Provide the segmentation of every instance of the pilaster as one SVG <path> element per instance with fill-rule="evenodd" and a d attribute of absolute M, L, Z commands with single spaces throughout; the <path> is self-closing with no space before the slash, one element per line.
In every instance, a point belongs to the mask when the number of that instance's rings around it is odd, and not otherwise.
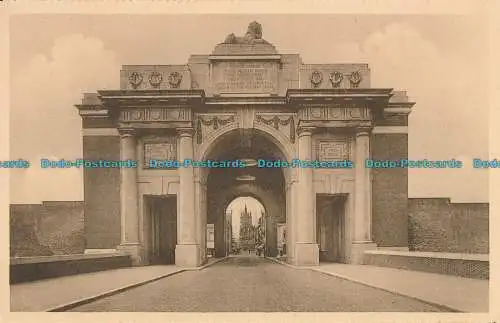
<path fill-rule="evenodd" d="M 319 265 L 319 251 L 318 246 L 315 240 L 315 215 L 314 210 L 315 196 L 313 184 L 313 172 L 312 168 L 301 168 L 298 170 L 297 201 L 297 206 L 298 210 L 296 214 L 296 221 L 293 221 L 295 227 L 296 239 L 294 257 L 295 264 L 299 266 Z M 312 158 L 312 138 L 313 127 L 299 127 L 298 132 L 298 151 L 300 160 L 310 161 Z"/>
<path fill-rule="evenodd" d="M 130 255 L 134 264 L 138 265 L 142 263 L 142 250 L 139 235 L 138 189 L 137 184 L 137 168 L 120 168 L 120 194 L 121 216 L 121 243 L 118 249 L 124 251 Z M 120 156 L 121 160 L 137 160 L 136 135 L 134 129 L 128 128 L 119 128 L 120 140 Z"/>
<path fill-rule="evenodd" d="M 199 248 L 199 244 L 196 238 L 198 224 L 196 219 L 195 204 L 195 195 L 194 172 L 192 167 L 182 167 L 178 168 L 180 181 L 178 200 L 179 206 L 178 229 L 178 238 L 175 255 L 175 259 L 176 265 L 184 267 L 198 267 L 201 263 L 201 253 Z M 181 163 L 186 159 L 193 159 L 193 136 L 194 132 L 192 128 L 178 128 L 177 131 L 179 138 L 179 159 Z"/>
<path fill-rule="evenodd" d="M 371 175 L 370 168 L 365 167 L 365 161 L 370 158 L 370 134 L 369 129 L 359 128 L 356 134 L 355 170 L 355 191 L 354 195 L 355 203 L 354 212 L 355 210 L 354 221 L 354 239 L 352 249 L 351 262 L 357 264 L 363 264 L 364 251 L 376 248 L 376 244 L 373 243 L 371 235 Z"/>

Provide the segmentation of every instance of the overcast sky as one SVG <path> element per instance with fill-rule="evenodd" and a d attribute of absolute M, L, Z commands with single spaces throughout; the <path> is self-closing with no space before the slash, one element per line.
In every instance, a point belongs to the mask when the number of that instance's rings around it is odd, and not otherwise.
<path fill-rule="evenodd" d="M 409 120 L 409 153 L 411 159 L 462 159 L 466 167 L 458 170 L 410 170 L 409 197 L 451 197 L 455 202 L 488 201 L 488 172 L 471 168 L 471 158 L 488 158 L 488 78 L 487 63 L 488 47 L 485 21 L 473 16 L 329 15 L 260 15 L 243 16 L 239 15 L 200 16 L 186 15 L 136 15 L 32 15 L 11 17 L 11 157 L 31 160 L 34 164 L 30 169 L 13 171 L 11 178 L 11 203 L 37 203 L 43 200 L 83 200 L 82 176 L 79 170 L 42 170 L 38 167 L 40 157 L 70 159 L 82 156 L 81 120 L 74 105 L 80 101 L 82 92 L 119 88 L 119 72 L 121 64 L 185 64 L 190 54 L 207 54 L 230 33 L 243 35 L 250 21 L 257 20 L 263 25 L 263 38 L 274 44 L 281 53 L 299 53 L 305 63 L 369 63 L 372 71 L 372 86 L 407 90 L 411 100 L 417 102 Z"/>

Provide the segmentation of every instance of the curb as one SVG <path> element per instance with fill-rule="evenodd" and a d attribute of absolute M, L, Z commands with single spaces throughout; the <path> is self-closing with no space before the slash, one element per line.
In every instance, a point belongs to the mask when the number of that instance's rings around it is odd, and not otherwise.
<path fill-rule="evenodd" d="M 97 300 L 115 295 L 129 290 L 138 287 L 154 282 L 173 275 L 188 271 L 199 271 L 216 264 L 227 259 L 226 257 L 215 260 L 211 263 L 206 264 L 200 267 L 190 268 L 179 268 L 178 270 L 136 283 L 117 288 L 113 290 L 89 297 L 88 297 L 62 305 L 58 306 L 45 310 L 45 312 L 63 312 L 86 304 L 91 303 Z"/>
<path fill-rule="evenodd" d="M 369 287 L 387 292 L 400 296 L 416 300 L 432 306 L 434 306 L 446 311 L 456 313 L 463 313 L 465 311 L 454 308 L 438 303 L 426 300 L 421 298 L 395 291 L 390 289 L 372 285 L 368 283 L 361 281 L 345 276 L 334 273 L 324 271 L 320 269 L 311 267 L 300 267 L 288 264 L 273 258 L 266 258 L 276 263 L 286 266 L 290 268 L 302 270 L 309 270 L 317 272 L 326 275 L 334 277 L 359 284 Z"/>

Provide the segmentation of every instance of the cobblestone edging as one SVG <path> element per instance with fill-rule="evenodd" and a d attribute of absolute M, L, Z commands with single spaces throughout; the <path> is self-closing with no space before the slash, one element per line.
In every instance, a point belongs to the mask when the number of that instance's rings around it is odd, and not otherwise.
<path fill-rule="evenodd" d="M 198 270 L 202 270 L 206 268 L 216 264 L 227 259 L 227 257 L 223 257 L 225 258 L 218 259 L 212 262 L 199 267 L 193 268 L 180 268 L 172 272 L 155 277 L 141 282 L 128 285 L 89 297 L 83 298 L 79 300 L 70 302 L 69 303 L 54 307 L 46 310 L 46 312 L 63 312 L 98 300 L 104 298 L 112 296 L 128 290 L 148 284 L 170 276 L 181 273 L 187 271 Z"/>

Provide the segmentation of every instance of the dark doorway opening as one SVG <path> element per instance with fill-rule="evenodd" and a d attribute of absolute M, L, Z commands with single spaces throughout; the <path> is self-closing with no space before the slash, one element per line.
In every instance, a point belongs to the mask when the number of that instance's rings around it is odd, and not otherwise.
<path fill-rule="evenodd" d="M 151 235 L 149 260 L 150 258 L 150 264 L 175 264 L 175 250 L 177 242 L 177 200 L 175 196 L 145 196 L 145 202 L 146 206 L 149 210 L 150 218 L 150 224 Z"/>
<path fill-rule="evenodd" d="M 317 215 L 317 242 L 319 246 L 320 254 L 320 261 L 325 262 L 334 262 L 345 263 L 345 213 L 346 195 L 337 194 L 339 195 L 319 195 L 317 198 L 316 217 Z"/>

